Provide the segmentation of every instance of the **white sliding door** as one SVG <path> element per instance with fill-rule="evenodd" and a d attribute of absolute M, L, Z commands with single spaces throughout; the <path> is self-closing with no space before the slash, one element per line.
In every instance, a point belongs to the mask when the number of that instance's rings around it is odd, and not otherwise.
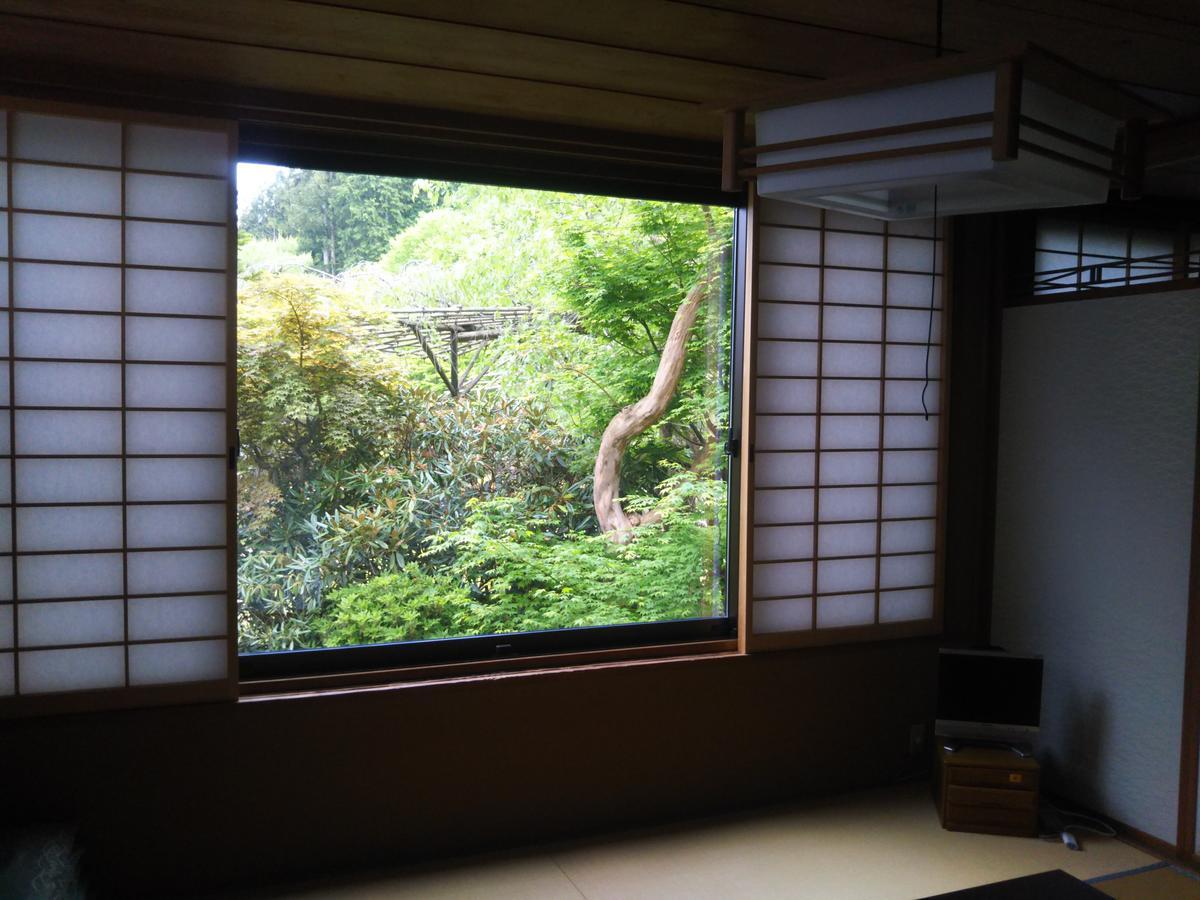
<path fill-rule="evenodd" d="M 753 219 L 756 259 L 752 265 L 751 442 L 747 502 L 751 532 L 749 643 L 752 649 L 934 631 L 940 614 L 940 537 L 943 370 L 942 238 L 932 221 L 889 223 L 777 201 L 757 199 Z"/>
<path fill-rule="evenodd" d="M 234 682 L 231 549 L 232 273 L 235 266 L 232 168 L 237 147 L 231 125 L 30 106 L 13 100 L 0 117 L 0 147 L 4 150 L 0 227 L 0 353 L 0 455 L 0 708 L 24 711 L 228 696 Z"/>

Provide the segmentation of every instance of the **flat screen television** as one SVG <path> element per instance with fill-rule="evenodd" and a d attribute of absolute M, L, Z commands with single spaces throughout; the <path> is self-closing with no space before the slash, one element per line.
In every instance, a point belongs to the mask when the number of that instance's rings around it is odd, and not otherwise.
<path fill-rule="evenodd" d="M 949 650 L 942 649 L 939 660 L 936 735 L 948 738 L 1008 742 L 1027 742 L 1037 735 L 1040 723 L 1043 660 L 1039 657 L 1014 655 L 1005 652 Z"/>

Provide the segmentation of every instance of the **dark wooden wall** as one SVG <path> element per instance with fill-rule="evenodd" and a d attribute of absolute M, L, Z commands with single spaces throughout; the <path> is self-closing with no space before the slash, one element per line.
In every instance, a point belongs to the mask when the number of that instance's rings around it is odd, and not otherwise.
<path fill-rule="evenodd" d="M 186 891 L 216 890 L 360 865 L 411 861 L 691 816 L 888 781 L 914 769 L 907 751 L 909 725 L 932 717 L 936 643 L 926 640 L 742 657 L 727 657 L 332 695 L 7 722 L 0 733 L 0 791 L 6 820 L 78 822 L 89 875 L 111 896 L 167 896 Z"/>

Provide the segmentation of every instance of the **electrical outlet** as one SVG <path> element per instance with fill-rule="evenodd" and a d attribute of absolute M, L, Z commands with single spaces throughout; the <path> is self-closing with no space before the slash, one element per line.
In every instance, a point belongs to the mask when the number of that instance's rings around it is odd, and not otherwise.
<path fill-rule="evenodd" d="M 925 738 L 925 725 L 922 723 L 915 723 L 910 726 L 908 741 L 908 752 L 911 757 L 920 754 L 924 748 Z"/>

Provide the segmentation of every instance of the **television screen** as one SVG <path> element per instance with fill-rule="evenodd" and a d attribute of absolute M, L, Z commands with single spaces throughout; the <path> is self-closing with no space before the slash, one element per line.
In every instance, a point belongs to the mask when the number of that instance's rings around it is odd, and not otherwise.
<path fill-rule="evenodd" d="M 1013 656 L 1002 653 L 988 653 L 943 651 L 940 655 L 937 709 L 937 720 L 1034 728 L 1038 727 L 1040 718 L 1042 673 L 1043 663 L 1040 658 Z"/>

